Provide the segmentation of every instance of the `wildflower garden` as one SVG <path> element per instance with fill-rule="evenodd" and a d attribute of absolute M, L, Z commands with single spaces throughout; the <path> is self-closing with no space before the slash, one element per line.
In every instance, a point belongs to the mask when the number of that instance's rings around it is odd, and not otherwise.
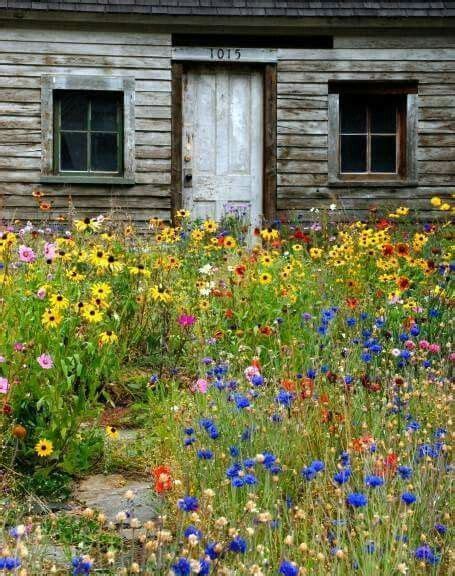
<path fill-rule="evenodd" d="M 145 233 L 112 217 L 53 219 L 50 211 L 39 226 L 17 222 L 0 228 L 0 387 L 1 495 L 0 574 L 41 575 L 53 574 L 242 575 L 350 575 L 449 574 L 455 562 L 451 550 L 451 430 L 453 303 L 453 231 L 450 204 L 434 197 L 435 221 L 418 221 L 406 207 L 371 216 L 363 222 L 331 224 L 332 211 L 313 212 L 314 222 L 279 223 L 249 235 L 241 216 L 231 215 L 222 223 L 193 221 L 181 210 L 174 227 L 154 219 Z M 113 474 L 146 480 L 153 513 L 148 519 L 137 519 L 135 490 L 127 490 L 114 519 L 74 501 L 71 491 L 88 474 Z M 57 544 L 61 553 L 57 559 L 46 552 Z"/>

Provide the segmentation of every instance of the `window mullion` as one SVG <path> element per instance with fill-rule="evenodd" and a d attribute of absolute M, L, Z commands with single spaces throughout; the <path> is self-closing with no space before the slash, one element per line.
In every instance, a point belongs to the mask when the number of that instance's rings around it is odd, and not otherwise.
<path fill-rule="evenodd" d="M 91 130 L 92 118 L 91 120 L 92 112 L 92 100 L 90 97 L 88 100 L 88 115 L 87 138 L 87 170 L 90 174 L 91 170 Z"/>
<path fill-rule="evenodd" d="M 369 103 L 367 105 L 367 161 L 367 173 L 371 173 L 371 111 Z"/>

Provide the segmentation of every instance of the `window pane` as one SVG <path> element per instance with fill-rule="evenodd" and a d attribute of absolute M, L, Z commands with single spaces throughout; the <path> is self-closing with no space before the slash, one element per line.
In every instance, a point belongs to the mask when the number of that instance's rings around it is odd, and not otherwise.
<path fill-rule="evenodd" d="M 342 133 L 366 133 L 367 123 L 366 104 L 365 100 L 351 95 L 343 95 L 341 98 L 340 111 L 341 121 L 340 128 Z"/>
<path fill-rule="evenodd" d="M 366 158 L 366 154 L 367 140 L 366 136 L 341 136 L 341 172 L 366 172 L 367 165 Z"/>
<path fill-rule="evenodd" d="M 382 98 L 372 100 L 370 108 L 371 114 L 371 133 L 396 133 L 396 120 L 397 112 L 396 99 L 385 96 Z"/>
<path fill-rule="evenodd" d="M 88 109 L 88 100 L 86 96 L 77 92 L 67 92 L 60 95 L 61 109 L 61 130 L 83 130 L 87 129 Z"/>
<path fill-rule="evenodd" d="M 371 136 L 371 172 L 377 172 L 396 173 L 396 138 L 393 136 Z"/>
<path fill-rule="evenodd" d="M 91 171 L 117 172 L 119 170 L 117 162 L 118 155 L 117 134 L 97 133 L 91 133 Z"/>
<path fill-rule="evenodd" d="M 60 144 L 61 146 L 60 152 L 61 158 L 61 171 L 87 171 L 87 134 L 79 132 L 74 133 L 68 132 L 62 132 Z"/>
<path fill-rule="evenodd" d="M 117 131 L 117 112 L 118 102 L 116 94 L 101 94 L 95 96 L 92 98 L 91 119 L 91 130 L 96 131 Z"/>

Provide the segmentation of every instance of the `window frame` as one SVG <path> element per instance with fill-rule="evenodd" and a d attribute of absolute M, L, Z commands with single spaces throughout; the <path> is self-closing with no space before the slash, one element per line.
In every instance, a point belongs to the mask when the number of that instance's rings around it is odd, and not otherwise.
<path fill-rule="evenodd" d="M 330 186 L 417 186 L 417 83 L 413 82 L 401 83 L 355 82 L 329 82 L 328 105 L 328 178 Z M 399 108 L 397 130 L 397 159 L 396 172 L 392 173 L 382 172 L 341 172 L 341 156 L 340 143 L 341 139 L 340 120 L 340 97 L 344 94 L 371 96 L 390 95 L 402 95 L 403 103 Z M 367 166 L 369 166 L 370 151 L 367 147 Z M 372 136 L 368 126 L 367 143 Z"/>
<path fill-rule="evenodd" d="M 135 81 L 132 77 L 78 76 L 43 76 L 41 94 L 42 106 L 41 111 L 42 141 L 41 182 L 71 184 L 84 184 L 131 185 L 135 183 Z M 57 155 L 60 142 L 56 138 L 55 124 L 56 120 L 55 107 L 55 91 L 106 92 L 116 92 L 122 94 L 122 106 L 123 110 L 121 126 L 122 132 L 120 145 L 122 162 L 118 165 L 122 168 L 122 172 L 78 172 L 60 171 L 60 159 Z"/>

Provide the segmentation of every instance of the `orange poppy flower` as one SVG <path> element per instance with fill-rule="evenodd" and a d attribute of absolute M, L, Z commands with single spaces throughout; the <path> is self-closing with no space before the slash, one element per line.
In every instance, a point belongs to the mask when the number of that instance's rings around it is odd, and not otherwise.
<path fill-rule="evenodd" d="M 152 471 L 152 476 L 155 481 L 155 491 L 159 494 L 172 489 L 172 479 L 170 467 L 163 465 L 155 467 Z"/>

